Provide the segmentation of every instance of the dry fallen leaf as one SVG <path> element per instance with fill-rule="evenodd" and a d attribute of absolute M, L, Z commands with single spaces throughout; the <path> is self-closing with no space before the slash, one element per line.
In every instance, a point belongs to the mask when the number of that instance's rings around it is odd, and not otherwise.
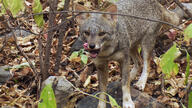
<path fill-rule="evenodd" d="M 84 83 L 86 81 L 88 72 L 88 66 L 86 66 L 84 70 L 80 73 L 80 81 Z"/>

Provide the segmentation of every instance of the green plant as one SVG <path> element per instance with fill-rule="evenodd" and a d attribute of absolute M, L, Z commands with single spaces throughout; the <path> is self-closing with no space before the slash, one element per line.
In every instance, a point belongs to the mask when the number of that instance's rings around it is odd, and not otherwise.
<path fill-rule="evenodd" d="M 190 56 L 188 52 L 186 50 L 187 55 L 186 56 L 187 61 L 187 65 L 185 73 L 185 84 L 189 83 L 188 82 L 188 80 L 190 73 Z"/>
<path fill-rule="evenodd" d="M 175 42 L 174 45 L 161 57 L 160 66 L 162 70 L 162 71 L 165 75 L 166 78 L 168 78 L 172 75 L 174 76 L 175 74 L 176 76 L 179 70 L 179 64 L 174 62 L 175 59 L 180 56 L 181 52 L 180 52 L 179 48 L 176 47 L 177 45 Z M 192 24 L 191 24 L 184 30 L 183 34 L 184 36 L 184 40 L 188 42 L 189 42 L 189 41 L 192 37 Z M 190 57 L 187 51 L 187 65 L 185 74 L 186 78 L 185 83 L 186 84 L 188 80 L 189 74 L 190 64 L 189 66 Z"/>
<path fill-rule="evenodd" d="M 189 42 L 189 41 L 192 37 L 192 24 L 190 24 L 184 31 L 184 40 L 188 42 Z"/>
<path fill-rule="evenodd" d="M 188 101 L 188 108 L 192 108 L 192 90 L 189 94 Z"/>
<path fill-rule="evenodd" d="M 37 13 L 42 13 L 42 6 L 40 2 L 40 0 L 34 0 L 34 4 L 32 10 L 33 8 L 33 12 L 34 14 Z M 40 15 L 35 15 L 34 18 L 35 21 L 39 27 L 42 27 L 44 23 L 43 15 L 42 14 Z"/>
<path fill-rule="evenodd" d="M 96 96 L 100 94 L 104 94 L 108 96 L 109 98 L 109 102 L 112 108 L 121 108 L 116 101 L 112 96 L 104 92 L 100 92 L 94 95 Z"/>
<path fill-rule="evenodd" d="M 2 10 L 1 8 L 0 16 L 4 15 L 4 13 L 5 15 L 7 10 L 7 12 L 10 11 L 13 16 L 13 17 L 17 17 L 19 14 L 19 12 L 24 12 L 25 8 L 24 4 L 24 0 L 0 0 L 0 4 L 2 5 Z M 33 1 L 33 5 L 32 9 L 34 14 L 40 13 L 42 12 L 42 6 L 40 2 L 40 0 L 35 0 Z M 35 14 L 34 19 L 36 23 L 39 27 L 42 27 L 44 23 L 43 15 L 41 14 L 40 15 L 36 15 Z"/>
<path fill-rule="evenodd" d="M 177 49 L 175 42 L 174 44 L 162 57 L 160 62 L 160 66 L 162 70 L 163 73 L 165 74 L 166 78 L 170 78 L 172 74 L 173 75 L 177 75 L 177 74 L 179 70 L 179 64 L 175 63 L 174 60 L 178 57 L 179 57 L 181 53 L 178 48 Z"/>
<path fill-rule="evenodd" d="M 48 85 L 46 85 L 43 89 L 40 96 L 40 101 L 42 101 L 38 103 L 38 108 L 57 108 L 56 101 L 53 89 L 52 90 L 52 85 L 50 84 Z"/>
<path fill-rule="evenodd" d="M 77 58 L 80 57 L 80 58 L 83 63 L 83 64 L 87 64 L 88 58 L 84 53 L 85 52 L 84 49 L 79 50 L 81 51 L 75 51 L 71 54 L 70 59 L 70 61 L 72 61 Z"/>
<path fill-rule="evenodd" d="M 0 16 L 6 13 L 6 9 L 9 10 L 10 10 L 11 14 L 12 12 L 13 17 L 17 17 L 16 16 L 19 12 L 24 10 L 25 9 L 24 4 L 24 0 L 1 0 L 0 4 L 1 2 L 3 6 L 2 5 L 2 9 L 0 15 Z"/>

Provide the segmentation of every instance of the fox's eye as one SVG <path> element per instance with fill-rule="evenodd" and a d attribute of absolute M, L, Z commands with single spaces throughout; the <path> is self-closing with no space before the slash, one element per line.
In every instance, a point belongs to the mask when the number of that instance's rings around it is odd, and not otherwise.
<path fill-rule="evenodd" d="M 101 32 L 97 35 L 102 36 L 103 36 L 107 33 L 105 32 Z"/>
<path fill-rule="evenodd" d="M 87 36 L 89 36 L 91 34 L 87 31 L 86 31 L 83 33 Z"/>

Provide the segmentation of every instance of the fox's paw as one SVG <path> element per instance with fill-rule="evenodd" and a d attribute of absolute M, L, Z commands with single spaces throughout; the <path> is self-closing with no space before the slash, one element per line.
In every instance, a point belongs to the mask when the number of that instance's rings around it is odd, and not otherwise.
<path fill-rule="evenodd" d="M 127 102 L 123 102 L 123 108 L 135 108 L 135 105 L 133 101 L 129 101 Z"/>
<path fill-rule="evenodd" d="M 134 85 L 135 87 L 142 91 L 144 91 L 145 85 L 146 83 L 144 81 L 140 81 L 140 80 L 135 84 Z"/>

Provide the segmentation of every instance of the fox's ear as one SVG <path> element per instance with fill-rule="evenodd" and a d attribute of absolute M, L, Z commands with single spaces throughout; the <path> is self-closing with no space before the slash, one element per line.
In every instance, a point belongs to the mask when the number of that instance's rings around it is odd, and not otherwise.
<path fill-rule="evenodd" d="M 77 23 L 82 24 L 83 23 L 85 19 L 86 19 L 91 15 L 88 13 L 83 13 L 81 14 L 76 17 Z M 75 4 L 74 6 L 74 10 L 77 11 L 89 11 L 90 9 L 84 6 L 79 4 Z"/>
<path fill-rule="evenodd" d="M 117 13 L 117 6 L 113 4 L 112 4 L 105 9 L 104 10 L 105 12 L 116 13 Z M 117 15 L 104 14 L 103 16 L 107 18 L 109 20 L 111 20 L 115 22 L 117 21 Z"/>

